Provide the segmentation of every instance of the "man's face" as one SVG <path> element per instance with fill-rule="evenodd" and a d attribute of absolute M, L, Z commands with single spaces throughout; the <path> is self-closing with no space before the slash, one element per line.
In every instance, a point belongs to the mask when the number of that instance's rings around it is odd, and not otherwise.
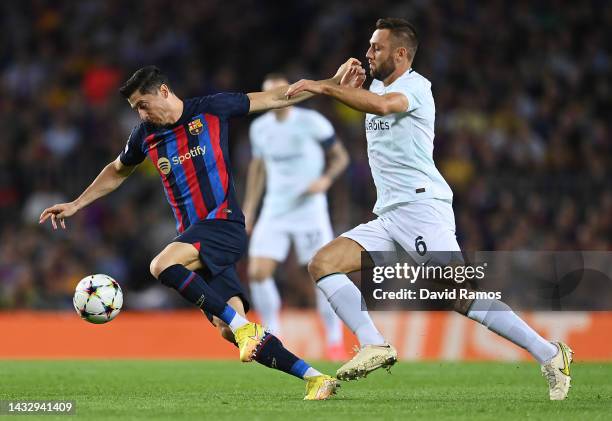
<path fill-rule="evenodd" d="M 168 91 L 163 84 L 154 94 L 148 93 L 144 94 L 139 91 L 134 92 L 129 98 L 128 101 L 131 107 L 138 112 L 139 116 L 144 122 L 159 126 L 169 123 L 166 120 L 169 114 Z"/>
<path fill-rule="evenodd" d="M 370 47 L 366 54 L 370 69 L 370 76 L 379 80 L 385 80 L 395 69 L 395 63 L 393 57 L 393 55 L 395 48 L 392 47 L 392 41 L 390 31 L 387 29 L 377 29 L 374 32 L 370 40 Z"/>

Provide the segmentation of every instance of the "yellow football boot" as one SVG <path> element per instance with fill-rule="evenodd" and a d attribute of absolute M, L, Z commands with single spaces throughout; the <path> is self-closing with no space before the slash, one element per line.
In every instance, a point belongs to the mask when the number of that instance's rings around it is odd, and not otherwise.
<path fill-rule="evenodd" d="M 268 333 L 264 329 L 261 325 L 254 323 L 247 323 L 247 324 L 237 329 L 234 334 L 240 353 L 240 360 L 243 362 L 251 362 L 255 357 L 256 352 Z"/>
<path fill-rule="evenodd" d="M 333 377 L 326 375 L 319 375 L 317 376 L 305 377 L 306 383 L 306 394 L 303 400 L 325 400 L 337 392 L 335 391 L 339 386 L 338 382 Z"/>

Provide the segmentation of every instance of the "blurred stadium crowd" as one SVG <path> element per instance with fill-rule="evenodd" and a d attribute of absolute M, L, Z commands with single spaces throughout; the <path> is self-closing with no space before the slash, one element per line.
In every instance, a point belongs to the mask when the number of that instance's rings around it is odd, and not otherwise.
<path fill-rule="evenodd" d="M 612 46 L 604 40 L 612 22 L 612 7 L 605 1 L 561 2 L 500 1 L 406 2 L 353 2 L 310 0 L 294 3 L 210 0 L 188 3 L 156 0 L 126 3 L 116 0 L 1 2 L 0 7 L 0 246 L 0 308 L 69 308 L 74 284 L 87 273 L 108 273 L 128 289 L 128 304 L 135 308 L 182 305 L 156 283 L 148 271 L 150 259 L 174 236 L 174 223 L 154 167 L 146 164 L 117 191 L 67 221 L 69 230 L 55 232 L 36 223 L 41 210 L 52 203 L 75 199 L 106 163 L 117 157 L 138 117 L 119 96 L 116 88 L 141 65 L 158 64 L 170 77 L 174 90 L 183 97 L 226 91 L 256 91 L 266 73 L 283 70 L 291 79 L 328 77 L 349 55 L 364 59 L 376 17 L 405 16 L 415 23 L 422 41 L 413 67 L 432 81 L 437 108 L 435 161 L 454 190 L 459 243 L 468 250 L 610 250 L 612 243 L 612 144 L 609 118 L 612 113 Z M 375 193 L 368 166 L 362 115 L 326 99 L 314 99 L 305 105 L 319 109 L 333 122 L 352 159 L 348 172 L 334 185 L 329 196 L 336 233 L 371 219 Z M 248 133 L 249 118 L 235 119 L 229 135 L 238 193 L 243 195 L 245 174 L 250 157 Z M 304 307 L 312 303 L 311 285 L 293 262 L 278 275 L 287 305 Z"/>

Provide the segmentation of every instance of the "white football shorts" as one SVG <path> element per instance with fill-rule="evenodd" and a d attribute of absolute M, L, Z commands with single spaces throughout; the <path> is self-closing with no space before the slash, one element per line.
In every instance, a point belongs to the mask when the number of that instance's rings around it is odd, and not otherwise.
<path fill-rule="evenodd" d="M 334 235 L 328 212 L 321 212 L 307 219 L 302 218 L 298 220 L 282 216 L 274 218 L 266 217 L 260 218 L 255 225 L 252 234 L 249 247 L 249 257 L 256 257 L 271 258 L 278 262 L 284 261 L 287 257 L 291 245 L 293 242 L 298 261 L 302 265 L 306 265 L 318 250 L 333 239 Z"/>
<path fill-rule="evenodd" d="M 455 233 L 455 220 L 452 205 L 449 201 L 437 199 L 424 199 L 419 201 L 403 203 L 383 213 L 376 219 L 364 224 L 359 225 L 341 236 L 354 240 L 369 252 L 399 252 L 398 246 L 410 256 L 417 263 L 423 263 L 437 261 L 443 256 L 446 264 L 451 259 L 460 258 L 460 250 Z M 432 252 L 451 252 L 449 253 L 434 253 L 432 256 Z"/>

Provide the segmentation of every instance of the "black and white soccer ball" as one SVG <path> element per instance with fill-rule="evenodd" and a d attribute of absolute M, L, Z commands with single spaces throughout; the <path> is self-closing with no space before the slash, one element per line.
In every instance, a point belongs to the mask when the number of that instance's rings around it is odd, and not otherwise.
<path fill-rule="evenodd" d="M 114 319 L 120 313 L 123 303 L 123 295 L 120 284 L 108 275 L 100 274 L 86 276 L 78 284 L 73 299 L 73 303 L 77 312 L 82 319 L 95 324 L 101 324 L 106 323 Z"/>

